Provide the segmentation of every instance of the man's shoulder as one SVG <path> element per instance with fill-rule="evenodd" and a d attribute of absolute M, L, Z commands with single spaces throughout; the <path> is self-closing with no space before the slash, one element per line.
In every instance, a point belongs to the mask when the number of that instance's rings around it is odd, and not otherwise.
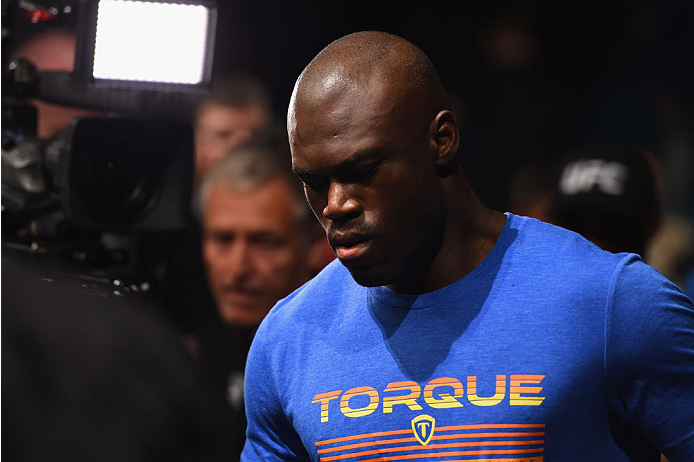
<path fill-rule="evenodd" d="M 518 246 L 522 250 L 533 252 L 537 256 L 549 255 L 554 257 L 574 255 L 582 259 L 603 259 L 615 261 L 621 258 L 615 258 L 616 255 L 602 249 L 581 235 L 573 231 L 532 218 L 520 216 L 512 216 L 513 222 L 512 226 Z"/>
<path fill-rule="evenodd" d="M 563 228 L 531 218 L 514 216 L 513 229 L 514 233 L 513 242 L 509 245 L 508 264 L 517 270 L 523 268 L 522 274 L 539 276 L 551 280 L 561 280 L 563 284 L 574 282 L 579 284 L 594 283 L 599 280 L 608 284 L 616 272 L 629 261 L 641 261 L 641 257 L 635 254 L 607 252 L 579 234 Z"/>
<path fill-rule="evenodd" d="M 516 230 L 521 234 L 535 238 L 540 242 L 547 242 L 547 240 L 565 240 L 573 238 L 578 241 L 584 240 L 589 243 L 590 242 L 577 233 L 562 227 L 535 218 L 524 216 L 509 214 L 511 228 Z"/>
<path fill-rule="evenodd" d="M 314 319 L 318 316 L 324 318 L 334 312 L 340 304 L 353 297 L 364 289 L 355 282 L 348 271 L 337 259 L 329 264 L 317 275 L 283 299 L 277 302 L 266 318 L 267 323 L 284 323 L 290 321 L 297 322 L 297 321 Z"/>

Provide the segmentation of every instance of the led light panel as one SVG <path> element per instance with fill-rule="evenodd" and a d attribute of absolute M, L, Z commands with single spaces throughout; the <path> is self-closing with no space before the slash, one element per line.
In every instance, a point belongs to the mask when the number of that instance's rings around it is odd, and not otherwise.
<path fill-rule="evenodd" d="M 93 74 L 94 79 L 121 80 L 189 84 L 199 84 L 203 78 L 209 18 L 208 9 L 204 6 L 167 3 L 115 0 L 101 0 L 98 5 Z"/>

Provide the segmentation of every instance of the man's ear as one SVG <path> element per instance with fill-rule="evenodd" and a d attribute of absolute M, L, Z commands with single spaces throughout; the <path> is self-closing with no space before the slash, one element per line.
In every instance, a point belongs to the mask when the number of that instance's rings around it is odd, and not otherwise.
<path fill-rule="evenodd" d="M 431 122 L 429 135 L 431 145 L 435 154 L 434 162 L 437 167 L 442 167 L 449 164 L 454 158 L 459 146 L 459 132 L 452 112 L 448 110 L 442 110 L 436 115 L 435 119 Z"/>

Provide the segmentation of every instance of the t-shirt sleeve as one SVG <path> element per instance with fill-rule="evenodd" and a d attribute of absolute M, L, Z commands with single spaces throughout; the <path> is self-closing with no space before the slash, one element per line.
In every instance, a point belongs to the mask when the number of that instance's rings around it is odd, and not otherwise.
<path fill-rule="evenodd" d="M 651 267 L 642 262 L 637 256 L 626 257 L 615 273 L 607 303 L 606 318 L 605 371 L 611 411 L 621 416 L 625 424 L 651 442 L 673 462 L 691 462 L 694 458 L 694 311 L 691 301 L 672 283 Z"/>
<path fill-rule="evenodd" d="M 276 388 L 276 379 L 273 375 L 273 364 L 266 348 L 264 324 L 260 326 L 250 349 L 246 365 L 244 384 L 244 395 L 247 420 L 246 440 L 241 457 L 241 462 L 262 461 L 284 461 L 309 460 L 307 453 L 298 435 L 284 413 L 283 407 Z"/>

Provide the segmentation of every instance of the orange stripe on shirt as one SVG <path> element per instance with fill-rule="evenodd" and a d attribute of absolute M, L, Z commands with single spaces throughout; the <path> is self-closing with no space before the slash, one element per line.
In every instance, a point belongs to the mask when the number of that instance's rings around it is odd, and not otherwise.
<path fill-rule="evenodd" d="M 520 446 L 544 444 L 544 440 L 537 440 L 533 441 L 489 441 L 475 442 L 455 443 L 439 444 L 424 446 L 405 446 L 372 450 L 327 457 L 321 457 L 321 461 L 327 462 L 337 460 L 341 460 L 378 454 L 408 451 L 415 451 L 429 449 L 446 449 L 467 447 L 488 446 Z M 463 451 L 459 453 L 460 455 L 467 454 L 497 454 L 520 453 L 531 452 L 541 450 L 539 449 L 526 450 L 518 449 L 506 449 L 504 450 L 472 451 Z"/>
<path fill-rule="evenodd" d="M 499 450 L 484 450 L 466 451 L 444 452 L 439 452 L 419 454 L 409 454 L 384 457 L 379 457 L 371 459 L 366 459 L 359 462 L 385 462 L 390 461 L 429 458 L 460 456 L 494 454 L 498 455 L 505 454 L 526 454 L 542 452 L 545 450 L 540 448 L 538 449 Z M 335 460 L 330 458 L 320 459 L 324 461 Z"/>
<path fill-rule="evenodd" d="M 530 437 L 545 436 L 545 432 L 498 432 L 496 433 L 470 433 L 443 435 L 434 435 L 431 440 L 447 440 L 460 438 L 505 437 Z M 371 446 L 404 443 L 418 441 L 414 436 L 409 438 L 403 438 L 383 440 L 378 440 L 335 447 L 318 450 L 318 454 L 322 454 L 344 450 L 353 449 Z"/>
<path fill-rule="evenodd" d="M 545 424 L 471 424 L 469 425 L 465 425 L 441 427 L 436 428 L 437 433 L 442 431 L 461 430 L 483 429 L 486 428 L 495 429 L 518 428 L 545 428 Z M 407 429 L 403 430 L 397 430 L 355 435 L 330 439 L 316 442 L 314 446 L 320 446 L 335 443 L 355 440 L 358 439 L 385 436 L 400 435 L 413 433 L 411 429 Z"/>
<path fill-rule="evenodd" d="M 543 462 L 544 460 L 542 455 L 533 455 L 531 456 L 516 457 L 510 458 L 506 457 L 502 458 L 491 458 L 487 457 L 475 459 L 449 459 L 444 462 Z M 372 459 L 365 461 L 359 461 L 362 462 L 368 462 L 381 461 L 385 459 L 377 458 L 379 459 Z M 394 460 L 398 459 L 389 458 L 387 459 Z"/>

